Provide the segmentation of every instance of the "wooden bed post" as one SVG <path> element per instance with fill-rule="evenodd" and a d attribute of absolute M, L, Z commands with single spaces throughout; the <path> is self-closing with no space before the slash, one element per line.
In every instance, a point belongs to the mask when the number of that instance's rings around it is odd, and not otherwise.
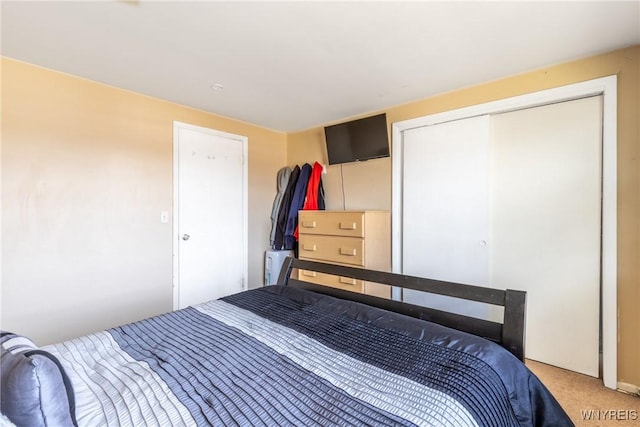
<path fill-rule="evenodd" d="M 281 268 L 277 283 L 279 285 L 287 285 L 288 283 L 291 272 L 294 258 L 289 256 L 285 258 L 285 259 Z"/>
<path fill-rule="evenodd" d="M 524 363 L 525 351 L 525 328 L 526 306 L 526 292 L 514 290 L 506 290 L 505 301 L 503 335 L 502 339 L 503 345 Z"/>

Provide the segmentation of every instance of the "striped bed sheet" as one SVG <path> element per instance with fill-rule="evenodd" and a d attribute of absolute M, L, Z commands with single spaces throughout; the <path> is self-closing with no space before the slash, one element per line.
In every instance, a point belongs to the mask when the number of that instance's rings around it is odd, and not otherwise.
<path fill-rule="evenodd" d="M 43 348 L 58 358 L 71 380 L 75 392 L 76 418 L 80 426 L 205 426 L 321 426 L 512 426 L 561 425 L 568 420 L 556 401 L 523 364 L 501 347 L 477 337 L 429 323 L 355 303 L 288 287 L 272 286 L 249 291 Z"/>

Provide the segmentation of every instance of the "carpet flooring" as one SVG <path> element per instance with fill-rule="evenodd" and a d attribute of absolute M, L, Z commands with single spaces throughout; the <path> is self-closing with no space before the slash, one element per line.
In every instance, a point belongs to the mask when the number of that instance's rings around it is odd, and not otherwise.
<path fill-rule="evenodd" d="M 609 389 L 605 387 L 600 379 L 584 375 L 527 359 L 526 364 L 551 392 L 565 410 L 577 427 L 611 427 L 640 426 L 640 397 Z"/>

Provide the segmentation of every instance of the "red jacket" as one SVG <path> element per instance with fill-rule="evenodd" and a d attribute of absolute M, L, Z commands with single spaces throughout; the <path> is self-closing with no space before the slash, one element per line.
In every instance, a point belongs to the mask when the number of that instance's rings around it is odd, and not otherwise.
<path fill-rule="evenodd" d="M 304 205 L 302 209 L 305 210 L 319 210 L 318 201 L 318 193 L 321 180 L 321 175 L 323 171 L 323 167 L 319 162 L 315 162 L 308 182 Z M 294 236 L 297 241 L 299 239 L 298 234 L 298 225 L 294 232 Z"/>

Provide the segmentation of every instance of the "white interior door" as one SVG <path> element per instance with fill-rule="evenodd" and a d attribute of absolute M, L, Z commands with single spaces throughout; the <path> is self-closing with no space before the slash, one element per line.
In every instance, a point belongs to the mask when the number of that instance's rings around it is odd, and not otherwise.
<path fill-rule="evenodd" d="M 241 291 L 246 283 L 246 173 L 245 166 L 246 138 L 212 130 L 178 123 L 174 123 L 175 206 L 174 231 L 175 235 L 174 308 L 182 308 Z"/>
<path fill-rule="evenodd" d="M 492 233 L 496 223 L 491 221 L 492 236 L 487 245 L 498 257 L 491 256 L 491 281 L 501 282 L 499 286 L 518 289 L 518 279 L 506 279 L 496 270 L 500 264 L 516 273 L 536 271 L 538 263 L 552 269 L 559 266 L 551 260 L 538 258 L 547 256 L 568 258 L 562 270 L 555 272 L 559 277 L 574 269 L 578 275 L 556 284 L 560 286 L 570 283 L 575 287 L 573 292 L 546 288 L 542 302 L 531 293 L 544 294 L 531 290 L 528 306 L 528 331 L 537 317 L 542 319 L 538 330 L 546 332 L 558 343 L 556 328 L 562 330 L 565 336 L 593 336 L 593 318 L 601 316 L 602 378 L 606 387 L 615 389 L 619 386 L 617 374 L 617 166 L 617 136 L 616 129 L 617 79 L 615 75 L 421 117 L 393 124 L 393 201 L 393 272 L 403 272 L 403 261 L 409 257 L 418 257 L 414 265 L 419 265 L 421 253 L 405 252 L 403 242 L 408 236 L 414 237 L 421 229 L 403 227 L 405 202 L 412 196 L 405 189 L 404 163 L 409 157 L 404 149 L 406 136 L 414 129 L 488 114 L 493 115 L 562 103 L 568 103 L 596 96 L 601 107 L 586 123 L 578 123 L 569 118 L 549 118 L 553 121 L 574 124 L 572 132 L 582 128 L 594 131 L 585 140 L 568 144 L 563 150 L 573 151 L 555 154 L 547 142 L 548 135 L 539 135 L 540 146 L 546 146 L 546 154 L 531 156 L 531 163 L 526 159 L 519 159 L 518 167 L 513 167 L 508 160 L 512 154 L 507 151 L 490 160 L 490 170 L 496 170 L 495 161 L 502 162 L 502 167 L 520 172 L 520 166 L 524 167 L 521 177 L 512 178 L 521 181 L 535 178 L 533 197 L 544 196 L 544 187 L 552 187 L 550 193 L 559 206 L 549 206 L 551 212 L 558 208 L 560 212 L 547 216 L 542 207 L 531 202 L 523 183 L 510 183 L 511 178 L 491 176 L 490 182 L 495 186 L 498 179 L 505 187 L 496 189 L 491 199 L 517 213 L 529 209 L 532 214 L 513 218 L 516 223 L 540 214 L 531 224 L 539 223 L 543 237 L 521 225 L 518 232 L 525 231 L 528 235 L 510 237 L 510 227 L 503 228 L 503 233 Z M 589 365 L 593 368 L 598 339 L 588 338 L 589 344 L 567 340 L 558 347 L 572 366 L 565 366 L 569 369 L 595 374 L 594 368 L 581 369 L 571 353 L 589 353 Z M 586 250 L 594 247 L 593 228 L 585 233 L 575 231 L 576 224 L 595 223 L 592 210 L 585 216 L 583 207 L 593 204 L 593 195 L 599 192 L 597 214 L 601 221 L 596 227 L 599 245 L 599 253 L 594 261 L 593 253 L 585 255 Z M 563 187 L 566 194 L 579 193 L 587 196 L 586 203 L 576 202 L 566 204 L 558 182 L 551 182 L 573 173 L 584 176 Z M 549 159 L 556 162 L 556 155 L 563 165 L 561 169 L 541 177 L 535 176 L 536 164 Z M 505 239 L 514 239 L 525 245 L 515 250 L 520 252 L 520 261 L 515 265 L 504 266 L 511 254 L 506 250 Z M 599 272 L 600 301 L 593 302 L 593 278 Z M 527 339 L 526 356 L 541 359 L 545 356 L 536 356 L 535 341 Z M 600 172 L 596 184 L 593 174 L 581 170 L 577 163 L 585 160 L 592 172 L 597 168 Z M 593 316 L 586 320 L 573 312 L 573 308 L 581 306 Z M 585 247 L 563 249 L 564 244 L 572 239 Z M 538 309 L 556 313 L 553 317 L 539 316 L 531 313 Z M 551 145 L 561 146 L 565 137 L 553 138 Z M 591 258 L 586 263 L 574 262 L 573 256 Z M 562 210 L 573 203 L 574 213 L 568 214 Z M 545 222 L 551 217 L 560 219 L 555 226 Z M 578 277 L 590 274 L 589 280 L 582 283 Z M 401 294 L 394 289 L 394 298 L 399 299 Z M 544 246 L 534 249 L 533 242 Z M 559 311 L 551 305 L 563 306 Z M 550 359 L 548 363 L 563 364 Z M 530 151 L 535 144 L 527 144 Z M 556 129 L 553 133 L 565 131 Z M 500 200 L 499 193 L 505 196 Z"/>
<path fill-rule="evenodd" d="M 476 117 L 417 128 L 405 131 L 403 143 L 403 229 L 408 231 L 403 234 L 403 273 L 418 276 L 454 282 L 486 286 L 490 285 L 489 268 L 489 142 L 490 128 L 489 115 Z M 491 314 L 489 306 L 473 302 L 463 302 L 457 299 L 409 290 L 404 290 L 403 301 L 481 318 L 501 319 L 502 312 L 497 308 Z"/>
<path fill-rule="evenodd" d="M 528 291 L 525 357 L 598 377 L 601 258 L 602 97 L 598 96 L 498 114 L 458 120 L 407 130 L 403 133 L 402 204 L 402 269 L 403 273 L 451 281 Z M 439 298 L 416 296 L 417 292 L 405 292 L 403 300 L 491 320 L 502 314 L 489 310 L 485 313 L 455 302 L 441 303 Z"/>
<path fill-rule="evenodd" d="M 494 287 L 527 290 L 526 357 L 535 360 L 597 377 L 599 373 L 600 260 L 601 248 L 601 174 L 602 96 L 597 96 L 492 116 L 491 179 L 491 282 Z"/>

